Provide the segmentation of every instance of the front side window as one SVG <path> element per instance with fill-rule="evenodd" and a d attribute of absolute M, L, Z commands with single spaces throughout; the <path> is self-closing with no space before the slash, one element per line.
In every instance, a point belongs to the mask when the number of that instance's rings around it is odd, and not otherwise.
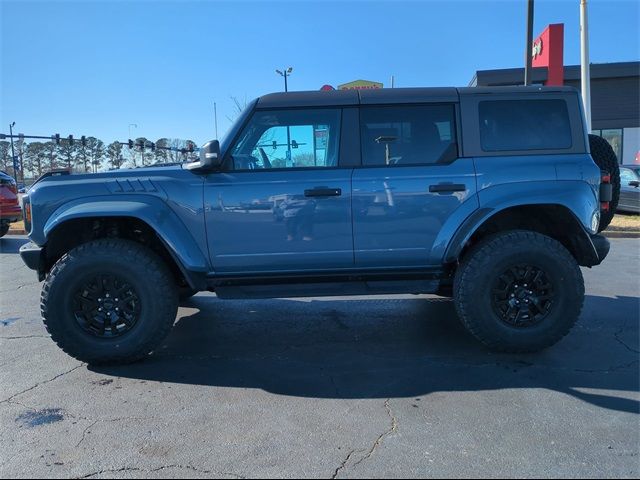
<path fill-rule="evenodd" d="M 482 150 L 487 152 L 498 151 L 545 150 L 569 149 L 572 145 L 571 129 L 566 102 L 559 99 L 541 99 L 537 100 L 507 100 L 485 101 L 479 102 L 480 133 Z"/>
<path fill-rule="evenodd" d="M 422 106 L 400 106 L 362 107 L 360 114 L 362 157 L 364 165 L 405 165 L 449 163 L 457 158 L 457 151 L 455 138 L 454 105 L 424 105 Z"/>
<path fill-rule="evenodd" d="M 297 168 L 317 168 L 338 166 L 338 153 L 340 122 L 340 110 L 335 109 L 282 110 L 257 111 L 244 129 L 232 150 L 233 170 L 239 170 Z"/>

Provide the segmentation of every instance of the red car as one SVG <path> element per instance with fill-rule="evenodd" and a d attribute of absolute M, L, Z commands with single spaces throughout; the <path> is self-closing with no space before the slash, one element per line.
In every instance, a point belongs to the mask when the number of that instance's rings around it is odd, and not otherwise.
<path fill-rule="evenodd" d="M 10 223 L 20 221 L 22 218 L 22 214 L 17 193 L 17 188 L 15 180 L 11 176 L 0 170 L 0 237 L 4 236 L 8 232 Z"/>

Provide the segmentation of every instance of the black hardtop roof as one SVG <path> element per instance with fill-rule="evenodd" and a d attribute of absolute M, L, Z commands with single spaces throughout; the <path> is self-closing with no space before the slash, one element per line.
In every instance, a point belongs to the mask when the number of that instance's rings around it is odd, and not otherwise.
<path fill-rule="evenodd" d="M 339 106 L 378 104 L 425 103 L 444 102 L 458 102 L 460 96 L 483 94 L 523 94 L 544 92 L 548 93 L 569 92 L 574 93 L 578 91 L 574 88 L 567 86 L 554 87 L 538 86 L 502 86 L 500 87 L 464 87 L 460 88 L 450 87 L 393 88 L 357 90 L 305 91 L 271 93 L 258 98 L 256 108 L 260 109 L 265 108 Z"/>

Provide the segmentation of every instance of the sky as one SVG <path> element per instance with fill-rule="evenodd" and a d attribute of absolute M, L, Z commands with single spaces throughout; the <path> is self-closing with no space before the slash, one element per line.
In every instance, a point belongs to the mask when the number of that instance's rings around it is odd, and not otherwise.
<path fill-rule="evenodd" d="M 143 136 L 151 140 L 166 137 L 194 140 L 198 145 L 215 138 L 214 101 L 217 107 L 219 137 L 230 127 L 230 119 L 236 116 L 233 97 L 242 103 L 267 93 L 284 90 L 284 80 L 274 70 L 292 67 L 288 90 L 317 90 L 326 83 L 334 86 L 361 78 L 389 84 L 393 74 L 396 86 L 467 86 L 476 70 L 522 67 L 525 57 L 526 0 L 372 1 L 301 1 L 284 2 L 262 1 L 60 1 L 0 0 L 0 133 L 8 133 L 8 123 L 16 121 L 15 131 L 33 135 L 94 136 L 108 142 Z M 590 60 L 592 63 L 640 60 L 640 0 L 589 0 Z M 565 65 L 580 64 L 579 23 L 579 0 L 535 0 L 534 37 L 550 23 L 565 23 Z"/>

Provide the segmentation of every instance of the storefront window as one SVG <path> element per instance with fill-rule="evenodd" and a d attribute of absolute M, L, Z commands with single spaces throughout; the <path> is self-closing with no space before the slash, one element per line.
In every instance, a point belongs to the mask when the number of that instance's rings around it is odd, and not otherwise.
<path fill-rule="evenodd" d="M 619 162 L 622 163 L 623 143 L 623 129 L 603 129 L 601 130 L 593 130 L 593 134 L 598 135 L 607 140 L 612 147 L 617 157 Z"/>

